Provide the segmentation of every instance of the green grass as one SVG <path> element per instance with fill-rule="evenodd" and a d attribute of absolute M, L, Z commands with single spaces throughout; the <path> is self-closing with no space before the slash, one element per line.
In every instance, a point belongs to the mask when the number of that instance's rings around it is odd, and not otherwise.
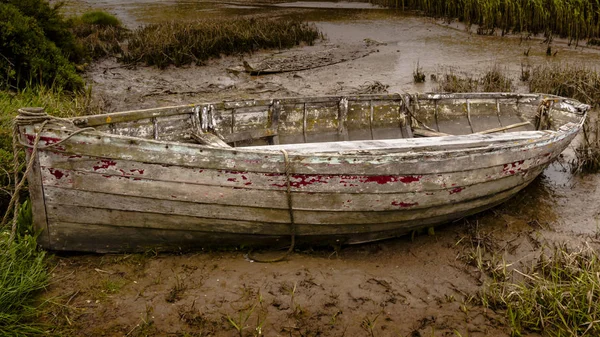
<path fill-rule="evenodd" d="M 45 335 L 45 327 L 36 322 L 41 304 L 36 302 L 36 295 L 48 285 L 48 274 L 44 260 L 44 251 L 38 251 L 35 236 L 31 231 L 31 208 L 27 202 L 22 206 L 18 222 L 19 231 L 15 241 L 10 241 L 10 234 L 5 231 L 0 231 L 0 290 L 0 336 Z"/>
<path fill-rule="evenodd" d="M 181 66 L 193 63 L 202 64 L 210 58 L 217 58 L 223 55 L 232 55 L 251 52 L 261 49 L 288 48 L 304 43 L 311 44 L 321 35 L 315 26 L 297 20 L 285 19 L 272 20 L 268 18 L 236 18 L 225 20 L 208 20 L 192 22 L 171 22 L 147 25 L 132 32 L 129 38 L 128 51 L 124 56 L 123 61 L 133 63 L 143 63 L 147 65 L 164 68 L 170 65 Z"/>
<path fill-rule="evenodd" d="M 600 263 L 598 255 L 590 246 L 575 251 L 562 246 L 557 248 L 548 256 L 542 253 L 533 267 L 528 271 L 514 273 L 519 281 L 507 281 L 493 282 L 481 293 L 480 297 L 484 305 L 494 310 L 504 311 L 513 336 L 520 336 L 529 332 L 540 332 L 547 336 L 598 336 L 600 332 L 600 325 L 597 320 L 600 315 Z"/>

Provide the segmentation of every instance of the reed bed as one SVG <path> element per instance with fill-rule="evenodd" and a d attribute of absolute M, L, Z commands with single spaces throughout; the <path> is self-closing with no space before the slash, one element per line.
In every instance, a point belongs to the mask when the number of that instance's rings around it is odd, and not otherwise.
<path fill-rule="evenodd" d="M 527 32 L 533 34 L 543 33 L 547 36 L 555 35 L 577 41 L 599 37 L 600 31 L 600 0 L 489 0 L 485 1 L 473 0 L 370 0 L 370 2 L 384 6 L 404 10 L 414 10 L 421 11 L 426 15 L 443 18 L 450 20 L 457 19 L 469 25 L 477 25 L 479 34 L 493 34 L 500 29 L 501 34 Z"/>
<path fill-rule="evenodd" d="M 86 54 L 92 59 L 98 59 L 107 56 L 118 56 L 122 55 L 124 42 L 129 35 L 129 30 L 123 27 L 121 23 L 116 17 L 101 11 L 93 11 L 85 13 L 80 17 L 71 20 L 72 31 L 78 41 L 86 50 Z"/>
<path fill-rule="evenodd" d="M 564 64 L 566 65 L 547 65 L 535 67 L 531 70 L 531 77 L 529 81 L 529 90 L 532 92 L 540 92 L 553 94 L 561 96 L 570 97 L 591 105 L 596 108 L 589 113 L 583 129 L 583 138 L 575 150 L 577 159 L 573 166 L 573 170 L 577 172 L 596 172 L 600 171 L 600 121 L 598 108 L 600 107 L 600 74 L 595 70 L 584 66 Z"/>
<path fill-rule="evenodd" d="M 218 57 L 222 55 L 231 55 L 245 53 L 268 48 L 289 48 L 303 43 L 311 45 L 320 35 L 316 26 L 292 19 L 280 19 L 274 20 L 267 18 L 240 18 L 224 20 L 207 20 L 192 22 L 172 22 L 148 25 L 133 31 L 129 39 L 128 50 L 122 59 L 126 62 L 135 63 L 139 62 L 163 68 L 171 65 L 180 66 L 193 63 L 202 64 L 209 59 Z"/>
<path fill-rule="evenodd" d="M 439 76 L 437 90 L 443 92 L 475 92 L 479 91 L 488 92 L 507 92 L 513 90 L 513 81 L 499 66 L 495 65 L 486 71 L 479 77 L 475 77 L 465 73 L 456 73 L 452 71 L 443 74 Z"/>
<path fill-rule="evenodd" d="M 505 310 L 513 336 L 520 336 L 528 332 L 539 332 L 546 336 L 600 336 L 600 325 L 597 320 L 600 315 L 600 262 L 596 252 L 592 247 L 587 246 L 578 250 L 571 250 L 564 246 L 559 246 L 548 256 L 543 252 L 530 270 L 523 272 L 515 270 L 514 275 L 519 281 L 493 281 L 479 296 L 482 304 L 494 310 Z"/>

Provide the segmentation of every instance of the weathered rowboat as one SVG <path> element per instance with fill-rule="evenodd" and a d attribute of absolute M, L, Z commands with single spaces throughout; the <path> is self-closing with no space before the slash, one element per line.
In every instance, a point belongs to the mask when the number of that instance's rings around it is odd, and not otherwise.
<path fill-rule="evenodd" d="M 549 95 L 496 93 L 369 95 L 350 97 L 323 97 L 246 100 L 160 108 L 56 120 L 39 111 L 23 108 L 18 119 L 20 142 L 29 147 L 29 157 L 33 157 L 33 167 L 28 176 L 35 226 L 42 233 L 38 240 L 43 247 L 55 250 L 106 252 L 191 249 L 224 244 L 249 245 L 289 242 L 291 235 L 299 242 L 330 243 L 358 243 L 398 236 L 419 228 L 445 223 L 492 207 L 508 199 L 527 185 L 564 150 L 582 127 L 588 106 L 572 100 Z"/>

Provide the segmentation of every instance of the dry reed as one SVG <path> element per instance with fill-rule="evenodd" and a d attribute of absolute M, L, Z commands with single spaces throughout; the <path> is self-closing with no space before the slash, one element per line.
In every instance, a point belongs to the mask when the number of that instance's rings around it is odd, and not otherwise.
<path fill-rule="evenodd" d="M 193 63 L 203 64 L 206 60 L 224 55 L 231 55 L 256 51 L 260 49 L 273 48 L 289 48 L 303 43 L 311 44 L 321 35 L 315 26 L 293 19 L 283 19 L 273 20 L 266 18 L 240 18 L 225 20 L 207 20 L 192 22 L 175 22 L 152 24 L 133 31 L 129 39 L 128 51 L 124 56 L 123 61 L 134 63 L 139 62 L 163 68 L 169 65 L 180 66 Z"/>

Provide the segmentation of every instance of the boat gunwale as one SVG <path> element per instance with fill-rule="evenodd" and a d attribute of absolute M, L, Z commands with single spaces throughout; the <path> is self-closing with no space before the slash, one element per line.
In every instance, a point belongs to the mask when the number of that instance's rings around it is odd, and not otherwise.
<path fill-rule="evenodd" d="M 393 94 L 343 95 L 296 97 L 288 97 L 264 99 L 230 100 L 182 105 L 124 111 L 80 117 L 66 118 L 76 125 L 82 127 L 106 125 L 143 119 L 161 117 L 190 114 L 199 109 L 212 106 L 218 109 L 229 109 L 256 106 L 266 106 L 271 105 L 276 101 L 285 104 L 316 103 L 337 102 L 343 98 L 353 101 L 360 101 L 393 100 L 399 101 L 413 97 L 419 100 L 471 99 L 536 99 L 540 98 L 558 100 L 576 106 L 585 111 L 579 115 L 583 116 L 590 106 L 572 99 L 554 95 L 537 93 L 528 94 L 507 92 L 495 92 L 491 93 L 434 93 L 402 94 L 397 93 Z"/>

